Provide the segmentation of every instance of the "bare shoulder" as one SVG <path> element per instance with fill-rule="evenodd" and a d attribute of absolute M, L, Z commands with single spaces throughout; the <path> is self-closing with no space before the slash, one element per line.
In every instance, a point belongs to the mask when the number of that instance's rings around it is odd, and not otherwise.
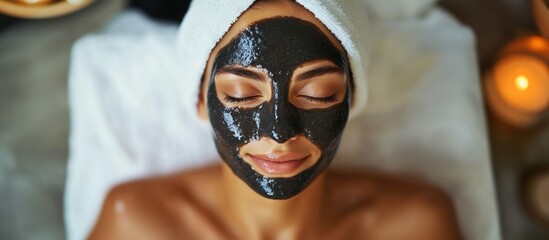
<path fill-rule="evenodd" d="M 454 207 L 451 199 L 448 194 L 433 185 L 419 179 L 374 172 L 364 172 L 356 171 L 350 172 L 340 171 L 335 173 L 334 177 L 338 179 L 336 184 L 348 185 L 347 190 L 356 199 L 362 199 L 355 208 L 361 215 L 358 219 L 358 227 L 371 239 L 407 239 L 411 240 L 418 239 L 426 240 L 433 239 L 461 239 Z M 360 192 L 358 194 L 352 192 Z"/>
<path fill-rule="evenodd" d="M 381 192 L 379 197 L 386 200 L 386 204 L 381 208 L 385 215 L 380 218 L 380 223 L 386 230 L 383 235 L 387 234 L 391 237 L 400 238 L 404 237 L 411 240 L 416 239 L 428 240 L 433 239 L 461 239 L 457 219 L 452 201 L 448 194 L 437 188 L 432 185 L 419 181 L 402 179 L 400 182 L 401 186 L 388 187 L 387 192 Z"/>
<path fill-rule="evenodd" d="M 191 208 L 193 190 L 188 188 L 187 183 L 193 181 L 197 176 L 201 176 L 200 172 L 208 171 L 205 169 L 200 169 L 187 172 L 182 172 L 166 176 L 158 177 L 153 177 L 131 181 L 117 185 L 109 191 L 104 201 L 102 209 L 95 226 L 88 239 L 172 239 L 176 236 L 182 236 L 179 230 L 183 230 L 184 218 L 182 212 L 185 212 L 186 208 Z"/>
<path fill-rule="evenodd" d="M 110 190 L 105 199 L 103 205 L 100 215 L 93 230 L 88 239 L 144 239 L 148 236 L 154 236 L 162 232 L 154 225 L 160 225 L 159 216 L 163 215 L 170 206 L 169 201 L 164 197 L 170 195 L 170 186 L 166 186 L 165 183 L 170 183 L 163 177 L 156 177 L 127 182 L 116 186 Z"/>

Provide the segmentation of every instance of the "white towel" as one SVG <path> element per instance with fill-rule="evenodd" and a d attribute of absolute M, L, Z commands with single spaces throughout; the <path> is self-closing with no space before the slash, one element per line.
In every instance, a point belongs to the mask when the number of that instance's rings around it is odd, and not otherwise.
<path fill-rule="evenodd" d="M 415 173 L 430 180 L 450 193 L 457 208 L 461 226 L 467 238 L 473 240 L 500 239 L 489 157 L 483 109 L 474 54 L 474 43 L 471 33 L 441 11 L 430 11 L 425 18 L 401 21 L 379 22 L 370 28 L 372 34 L 368 38 L 372 43 L 372 71 L 368 73 L 371 91 L 367 108 L 348 124 L 339 154 L 334 161 L 335 165 L 366 166 L 383 170 Z M 104 32 L 83 38 L 75 47 L 71 64 L 70 85 L 71 127 L 70 152 L 65 200 L 65 218 L 68 239 L 84 239 L 93 226 L 105 195 L 109 188 L 121 181 L 203 165 L 217 160 L 217 154 L 207 125 L 197 120 L 195 105 L 198 84 L 182 90 L 180 83 L 193 85 L 199 82 L 182 82 L 185 69 L 179 64 L 175 45 L 184 44 L 176 27 L 152 21 L 139 13 L 129 11 L 118 17 Z M 203 69 L 192 72 L 201 75 Z M 186 99 L 193 101 L 180 103 Z"/>
<path fill-rule="evenodd" d="M 206 124 L 195 120 L 194 112 L 186 112 L 178 100 L 182 96 L 181 92 L 172 91 L 178 79 L 177 57 L 175 53 L 177 26 L 162 24 L 148 19 L 139 12 L 128 11 L 121 15 L 108 25 L 103 32 L 84 37 L 75 44 L 72 53 L 69 80 L 69 98 L 71 122 L 70 146 L 65 193 L 65 218 L 68 239 L 84 239 L 93 226 L 101 207 L 104 196 L 112 186 L 123 181 L 140 177 L 165 173 L 210 163 L 218 158 L 213 142 L 205 136 L 211 136 Z"/>
<path fill-rule="evenodd" d="M 384 171 L 418 176 L 427 180 L 444 190 L 452 197 L 464 239 L 475 240 L 501 240 L 497 205 L 492 173 L 483 102 L 477 66 L 474 36 L 470 29 L 461 25 L 442 10 L 436 8 L 421 18 L 398 21 L 382 21 L 371 25 L 371 65 L 369 75 L 370 97 L 365 111 L 347 125 L 335 165 L 355 168 L 360 166 Z"/>

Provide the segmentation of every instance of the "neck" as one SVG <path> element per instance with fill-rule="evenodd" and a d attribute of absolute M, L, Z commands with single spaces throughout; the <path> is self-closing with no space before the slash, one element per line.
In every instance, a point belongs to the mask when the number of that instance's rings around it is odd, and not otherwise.
<path fill-rule="evenodd" d="M 325 174 L 319 175 L 303 192 L 292 198 L 285 200 L 274 200 L 265 198 L 253 191 L 250 187 L 234 174 L 224 162 L 222 165 L 222 180 L 224 205 L 223 210 L 228 221 L 238 225 L 236 229 L 247 239 L 271 239 L 275 238 L 284 239 L 298 239 L 311 231 L 321 218 L 321 213 L 324 196 L 325 186 Z"/>

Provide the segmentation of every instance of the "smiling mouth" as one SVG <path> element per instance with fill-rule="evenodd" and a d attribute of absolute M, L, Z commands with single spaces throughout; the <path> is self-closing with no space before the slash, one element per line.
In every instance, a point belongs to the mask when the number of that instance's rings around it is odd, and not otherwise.
<path fill-rule="evenodd" d="M 267 154 L 247 154 L 251 160 L 253 165 L 258 168 L 262 171 L 268 174 L 275 175 L 285 175 L 294 173 L 298 169 L 302 166 L 310 155 L 307 155 L 295 153 L 269 153 Z"/>

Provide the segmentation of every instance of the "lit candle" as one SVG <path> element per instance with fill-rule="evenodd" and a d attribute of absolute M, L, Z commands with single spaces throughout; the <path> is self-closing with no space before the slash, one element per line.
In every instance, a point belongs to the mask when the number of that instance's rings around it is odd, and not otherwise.
<path fill-rule="evenodd" d="M 537 121 L 539 117 L 539 113 L 545 110 L 549 105 L 549 42 L 541 37 L 534 36 L 520 39 L 507 46 L 502 53 L 502 57 L 497 61 L 492 72 L 488 77 L 486 85 L 487 97 L 490 105 L 494 111 L 504 120 L 514 125 L 522 127 L 531 125 Z"/>
<path fill-rule="evenodd" d="M 543 61 L 535 57 L 523 54 L 518 54 L 502 58 L 497 64 L 494 70 L 493 76 L 495 80 L 495 85 L 503 100 L 507 102 L 510 106 L 526 112 L 536 113 L 541 111 L 546 108 L 549 102 L 549 70 Z"/>

